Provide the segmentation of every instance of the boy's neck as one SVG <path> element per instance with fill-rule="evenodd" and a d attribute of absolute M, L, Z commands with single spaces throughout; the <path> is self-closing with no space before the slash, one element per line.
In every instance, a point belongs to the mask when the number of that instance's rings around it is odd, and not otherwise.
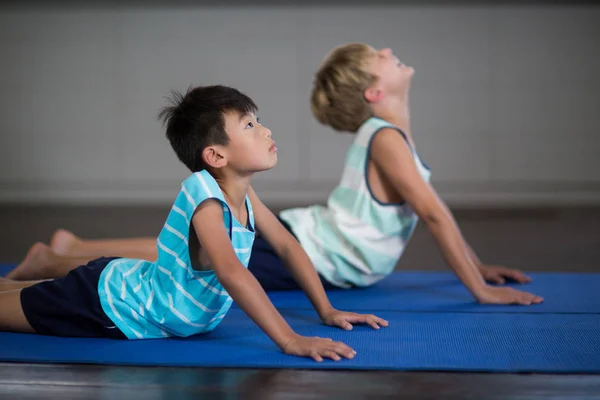
<path fill-rule="evenodd" d="M 245 199 L 249 189 L 252 175 L 249 175 L 242 177 L 238 175 L 225 173 L 220 176 L 214 176 L 230 208 L 236 211 L 238 211 L 245 207 Z"/>
<path fill-rule="evenodd" d="M 375 116 L 393 124 L 403 130 L 406 134 L 410 134 L 410 113 L 409 108 L 408 95 L 400 97 L 390 97 L 378 104 L 372 104 L 372 109 Z"/>

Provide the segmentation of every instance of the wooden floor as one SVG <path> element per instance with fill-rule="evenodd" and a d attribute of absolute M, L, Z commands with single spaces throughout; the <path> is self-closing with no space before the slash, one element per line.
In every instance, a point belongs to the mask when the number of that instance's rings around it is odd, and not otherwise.
<path fill-rule="evenodd" d="M 259 400 L 282 399 L 422 399 L 448 400 L 459 399 L 487 400 L 526 399 L 574 399 L 583 400 L 600 398 L 600 377 L 581 375 L 533 375 L 499 374 L 337 371 L 286 370 L 169 368 L 153 368 L 98 366 L 83 365 L 69 366 L 18 364 L 0 364 L 0 399 L 142 399 L 146 400 L 163 399 L 173 400 L 194 399 L 254 399 Z"/>
<path fill-rule="evenodd" d="M 276 370 L 120 367 L 112 366 L 0 364 L 0 399 L 91 398 L 112 398 L 176 399 L 197 398 L 220 399 L 352 399 L 356 398 L 425 399 L 600 399 L 600 376 L 574 375 L 477 374 L 467 373 Z M 527 210 L 454 210 L 465 237 L 484 261 L 516 267 L 531 271 L 600 272 L 600 209 L 531 209 Z M 0 211 L 0 262 L 18 262 L 34 241 L 46 241 L 57 227 L 67 228 L 85 237 L 138 236 L 154 236 L 159 231 L 166 216 L 167 208 L 1 206 Z M 446 270 L 434 242 L 423 226 L 419 226 L 400 264 L 399 269 Z"/>

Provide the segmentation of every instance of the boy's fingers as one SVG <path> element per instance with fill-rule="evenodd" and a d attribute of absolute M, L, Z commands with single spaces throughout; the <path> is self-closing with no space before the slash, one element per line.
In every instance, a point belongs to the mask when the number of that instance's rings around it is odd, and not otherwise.
<path fill-rule="evenodd" d="M 352 317 L 348 319 L 355 323 L 357 322 L 367 324 L 371 326 L 371 327 L 375 329 L 379 329 L 379 327 L 376 322 L 376 317 L 372 315 L 365 315 L 359 314 L 357 315 Z"/>
<path fill-rule="evenodd" d="M 535 301 L 539 296 L 536 295 L 531 293 L 527 293 L 528 300 L 533 301 Z"/>
<path fill-rule="evenodd" d="M 368 320 L 370 324 L 373 328 L 378 329 L 381 327 L 379 326 L 382 321 L 382 319 L 372 314 L 368 316 Z"/>
<path fill-rule="evenodd" d="M 531 304 L 538 304 L 542 302 L 543 302 L 543 298 L 542 298 L 539 296 L 532 294 L 530 294 L 530 296 L 529 300 Z"/>
<path fill-rule="evenodd" d="M 372 321 L 376 324 L 377 324 L 377 328 L 375 329 L 379 329 L 380 326 L 388 326 L 389 324 L 385 319 L 381 318 L 380 318 L 376 315 L 371 314 L 370 316 Z"/>
<path fill-rule="evenodd" d="M 524 298 L 520 296 L 516 296 L 511 300 L 510 304 L 521 305 L 526 305 L 524 301 Z"/>
<path fill-rule="evenodd" d="M 503 271 L 502 269 L 502 274 L 507 277 L 516 281 L 520 281 L 524 279 L 525 277 L 523 273 L 521 272 L 516 270 L 504 269 Z"/>
<path fill-rule="evenodd" d="M 336 352 L 337 354 L 342 355 L 348 358 L 353 358 L 356 353 L 353 349 L 346 345 L 340 342 L 337 342 L 331 349 L 331 350 Z"/>
<path fill-rule="evenodd" d="M 518 271 L 513 275 L 513 279 L 518 282 L 521 283 L 526 283 L 531 282 L 531 278 L 524 274 L 524 273 Z"/>
<path fill-rule="evenodd" d="M 367 324 L 374 329 L 380 329 L 380 325 L 383 326 L 387 326 L 389 325 L 388 321 L 382 319 L 374 315 L 354 314 L 344 316 L 341 320 L 334 321 L 334 324 L 345 330 L 353 330 L 353 323 L 362 323 Z"/>
<path fill-rule="evenodd" d="M 357 314 L 347 318 L 348 321 L 356 323 L 365 323 L 369 325 L 373 328 L 375 329 L 379 329 L 380 328 L 377 322 L 384 321 L 374 315 L 371 315 Z"/>
<path fill-rule="evenodd" d="M 367 318 L 367 323 L 374 329 L 381 329 L 375 320 L 376 319 L 371 318 Z"/>
<path fill-rule="evenodd" d="M 522 298 L 520 302 L 523 305 L 531 305 L 531 300 L 528 298 Z"/>
<path fill-rule="evenodd" d="M 347 320 L 352 320 L 349 318 L 341 318 L 337 320 L 334 320 L 334 324 L 332 325 L 336 325 L 341 328 L 345 330 L 352 330 L 353 328 L 352 324 Z"/>
<path fill-rule="evenodd" d="M 531 278 L 524 274 L 522 271 L 518 270 L 508 269 L 502 269 L 501 273 L 505 276 L 519 283 L 526 283 L 531 282 Z"/>
<path fill-rule="evenodd" d="M 535 300 L 536 296 L 532 294 L 528 293 L 524 293 L 521 297 L 521 304 L 527 305 L 531 305 Z"/>
<path fill-rule="evenodd" d="M 314 348 L 309 351 L 308 355 L 316 361 L 319 362 L 323 361 L 322 357 L 319 350 L 320 349 Z"/>
<path fill-rule="evenodd" d="M 341 358 L 336 352 L 328 350 L 326 350 L 322 352 L 322 356 L 325 357 L 332 359 L 336 361 L 340 361 L 341 359 Z"/>
<path fill-rule="evenodd" d="M 351 350 L 345 350 L 343 351 L 336 351 L 336 354 L 340 355 L 348 359 L 353 359 L 356 353 L 355 351 Z"/>

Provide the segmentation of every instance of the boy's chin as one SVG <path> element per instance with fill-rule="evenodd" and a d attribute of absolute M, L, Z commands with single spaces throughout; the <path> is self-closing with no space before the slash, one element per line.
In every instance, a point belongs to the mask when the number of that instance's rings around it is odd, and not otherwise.
<path fill-rule="evenodd" d="M 278 161 L 277 157 L 268 167 L 263 171 L 267 171 L 273 168 L 277 165 Z"/>
<path fill-rule="evenodd" d="M 405 67 L 402 72 L 403 72 L 403 79 L 408 80 L 410 80 L 413 76 L 415 72 L 415 69 L 412 67 Z"/>
<path fill-rule="evenodd" d="M 270 170 L 276 166 L 278 161 L 277 157 L 276 156 L 274 160 L 267 163 L 266 163 L 258 168 L 253 172 L 257 173 L 264 172 Z"/>

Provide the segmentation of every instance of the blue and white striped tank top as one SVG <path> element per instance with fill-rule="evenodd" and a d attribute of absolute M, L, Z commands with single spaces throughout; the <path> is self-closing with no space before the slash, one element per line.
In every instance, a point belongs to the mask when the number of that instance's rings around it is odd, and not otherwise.
<path fill-rule="evenodd" d="M 372 194 L 368 183 L 367 170 L 371 143 L 376 134 L 384 128 L 392 128 L 404 136 L 400 129 L 387 121 L 377 118 L 370 118 L 357 131 L 356 138 L 346 154 L 345 165 L 340 183 L 329 196 L 326 207 L 315 206 L 285 210 L 280 213 L 280 217 L 288 223 L 320 275 L 336 286 L 347 288 L 354 286 L 369 286 L 382 279 L 393 271 L 406 246 L 418 221 L 418 217 L 412 208 L 407 203 L 393 204 L 382 204 Z M 426 181 L 430 179 L 430 170 L 421 160 L 412 145 L 407 141 L 420 174 Z"/>
<path fill-rule="evenodd" d="M 254 218 L 250 201 L 246 196 L 249 226 L 242 226 L 232 214 L 216 181 L 206 170 L 193 174 L 184 181 L 157 240 L 158 258 L 153 262 L 142 260 L 122 258 L 111 261 L 106 267 L 100 277 L 98 288 L 101 304 L 105 313 L 129 339 L 140 339 L 176 336 L 184 337 L 210 331 L 218 325 L 229 309 L 233 300 L 219 282 L 213 270 L 198 271 L 193 269 L 190 258 L 189 239 L 192 217 L 197 207 L 204 201 L 211 198 L 219 200 L 223 206 L 224 222 L 230 236 L 232 245 L 240 262 L 247 268 L 254 239 Z"/>

